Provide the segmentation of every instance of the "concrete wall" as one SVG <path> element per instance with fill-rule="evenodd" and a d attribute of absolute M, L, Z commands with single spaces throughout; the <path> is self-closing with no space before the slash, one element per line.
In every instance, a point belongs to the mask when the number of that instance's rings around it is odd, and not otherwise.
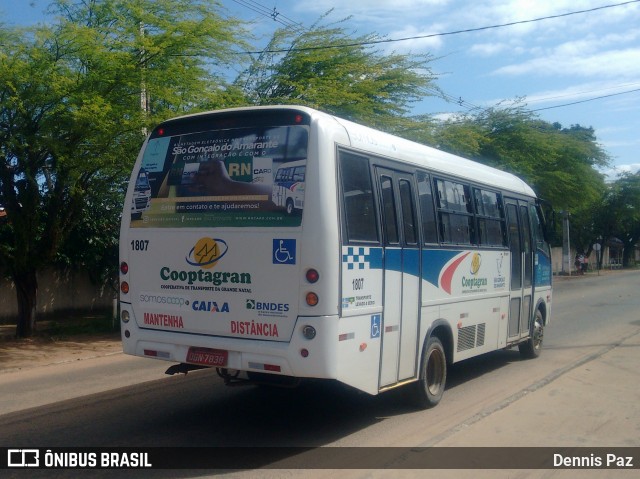
<path fill-rule="evenodd" d="M 97 285 L 92 282 L 87 274 L 82 272 L 62 272 L 49 270 L 38 274 L 38 280 L 37 313 L 44 316 L 71 311 L 78 312 L 111 311 L 113 302 L 117 295 L 109 285 Z M 10 279 L 0 277 L 0 323 L 11 323 L 15 322 L 18 310 L 15 286 Z"/>
<path fill-rule="evenodd" d="M 562 274 L 562 247 L 551 248 L 552 256 L 552 268 L 554 274 Z M 611 249 L 606 245 L 601 252 L 603 256 L 602 259 L 602 266 L 605 270 L 611 267 Z M 589 266 L 590 270 L 596 268 L 596 252 L 593 250 L 588 258 Z M 576 252 L 577 250 L 571 249 L 570 257 L 571 267 L 572 267 L 571 274 L 575 274 L 575 267 L 573 266 Z M 619 256 L 622 255 L 620 251 Z"/>

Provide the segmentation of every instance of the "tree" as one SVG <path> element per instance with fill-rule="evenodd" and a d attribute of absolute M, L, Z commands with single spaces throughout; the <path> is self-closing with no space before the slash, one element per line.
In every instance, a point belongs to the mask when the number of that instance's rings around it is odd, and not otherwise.
<path fill-rule="evenodd" d="M 598 143 L 593 129 L 575 125 L 565 129 L 558 123 L 550 123 L 539 119 L 521 104 L 509 107 L 495 107 L 450 119 L 435 128 L 432 141 L 440 148 L 515 174 L 530 184 L 539 196 L 549 202 L 557 210 L 570 211 L 572 219 L 572 238 L 586 249 L 593 241 L 593 211 L 600 203 L 605 187 L 604 178 L 596 168 L 608 165 L 609 157 Z"/>
<path fill-rule="evenodd" d="M 242 88 L 252 103 L 257 105 L 296 104 L 308 106 L 380 129 L 398 133 L 408 125 L 406 117 L 413 103 L 439 91 L 433 84 L 435 77 L 428 65 L 432 58 L 427 55 L 383 54 L 366 45 L 380 39 L 375 33 L 352 38 L 341 25 L 322 26 L 316 23 L 310 30 L 281 29 L 275 32 L 268 46 L 239 77 L 236 84 Z"/>
<path fill-rule="evenodd" d="M 596 211 L 596 223 L 599 234 L 605 241 L 614 238 L 622 240 L 624 246 L 623 253 L 623 265 L 628 267 L 633 257 L 635 246 L 640 240 L 640 173 L 633 174 L 624 173 L 615 181 L 609 185 L 605 194 L 600 208 Z"/>
<path fill-rule="evenodd" d="M 87 211 L 88 205 L 101 206 L 99 193 L 126 180 L 141 143 L 143 127 L 175 114 L 206 108 L 219 101 L 237 101 L 237 95 L 212 71 L 228 63 L 234 46 L 241 44 L 239 22 L 219 16 L 217 2 L 210 0 L 55 0 L 51 7 L 58 23 L 31 30 L 12 30 L 0 27 L 3 48 L 0 52 L 0 203 L 6 208 L 6 220 L 0 224 L 0 268 L 9 274 L 16 286 L 18 305 L 17 337 L 30 336 L 35 328 L 37 271 L 53 262 L 71 233 L 86 226 L 86 215 L 101 215 L 101 211 Z"/>

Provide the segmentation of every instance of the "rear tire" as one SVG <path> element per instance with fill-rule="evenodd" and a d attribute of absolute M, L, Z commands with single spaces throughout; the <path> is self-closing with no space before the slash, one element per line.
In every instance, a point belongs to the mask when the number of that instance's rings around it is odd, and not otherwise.
<path fill-rule="evenodd" d="M 519 350 L 522 357 L 526 359 L 533 359 L 540 356 L 543 342 L 544 332 L 544 323 L 541 311 L 537 309 L 534 317 L 529 339 L 526 342 L 519 344 Z"/>
<path fill-rule="evenodd" d="M 446 355 L 442 344 L 439 338 L 432 336 L 427 341 L 424 348 L 421 360 L 420 371 L 418 380 L 414 386 L 416 389 L 416 397 L 418 406 L 424 409 L 436 406 L 442 398 L 445 388 L 447 373 L 447 366 Z"/>

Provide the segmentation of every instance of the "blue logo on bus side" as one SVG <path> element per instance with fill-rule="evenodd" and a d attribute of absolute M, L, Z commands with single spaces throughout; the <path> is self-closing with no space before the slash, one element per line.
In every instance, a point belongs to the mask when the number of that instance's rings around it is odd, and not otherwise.
<path fill-rule="evenodd" d="M 381 331 L 381 314 L 371 315 L 371 338 L 376 338 L 380 337 Z"/>
<path fill-rule="evenodd" d="M 273 239 L 273 247 L 272 256 L 273 264 L 296 264 L 296 239 Z"/>

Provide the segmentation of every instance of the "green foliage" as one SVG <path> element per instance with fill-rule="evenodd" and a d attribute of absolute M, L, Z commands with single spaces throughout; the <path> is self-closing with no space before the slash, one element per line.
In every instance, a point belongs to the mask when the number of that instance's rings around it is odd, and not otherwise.
<path fill-rule="evenodd" d="M 615 237 L 623 241 L 624 245 L 623 259 L 626 266 L 633 258 L 632 254 L 636 245 L 640 240 L 640 173 L 632 174 L 624 173 L 617 180 L 608 186 L 600 205 L 595 211 L 595 222 L 598 235 L 605 240 Z"/>
<path fill-rule="evenodd" d="M 550 202 L 555 208 L 574 212 L 585 205 L 591 205 L 601 197 L 604 186 L 604 178 L 595 168 L 608 165 L 609 157 L 597 142 L 593 129 L 574 125 L 569 128 L 563 128 L 557 123 L 552 124 L 539 119 L 532 113 L 518 105 L 510 108 L 491 108 L 475 114 L 445 122 L 434 135 L 437 145 L 446 150 L 512 173 L 522 178 L 534 188 L 539 196 Z"/>
<path fill-rule="evenodd" d="M 430 91 L 438 91 L 432 84 L 435 78 L 428 65 L 432 58 L 426 55 L 383 54 L 362 44 L 381 39 L 374 34 L 353 37 L 340 25 L 321 26 L 317 24 L 308 30 L 278 30 L 264 51 L 239 78 L 237 84 L 242 87 L 253 104 L 259 105 L 280 104 L 295 104 L 313 107 L 338 116 L 389 131 L 397 130 L 410 110 L 411 104 L 428 96 Z"/>
<path fill-rule="evenodd" d="M 113 252 L 118 233 L 117 222 L 124 191 L 121 185 L 127 180 L 143 138 L 143 129 L 170 116 L 240 101 L 238 89 L 228 88 L 212 71 L 229 63 L 233 49 L 243 44 L 239 22 L 219 16 L 219 6 L 214 0 L 54 0 L 50 8 L 56 18 L 54 22 L 29 30 L 13 30 L 0 26 L 3 48 L 0 54 L 0 203 L 6 208 L 7 220 L 0 224 L 0 269 L 12 276 L 17 287 L 21 321 L 33 321 L 28 316 L 35 312 L 36 270 L 55 261 L 94 268 L 98 278 L 115 273 L 117 266 Z"/>

